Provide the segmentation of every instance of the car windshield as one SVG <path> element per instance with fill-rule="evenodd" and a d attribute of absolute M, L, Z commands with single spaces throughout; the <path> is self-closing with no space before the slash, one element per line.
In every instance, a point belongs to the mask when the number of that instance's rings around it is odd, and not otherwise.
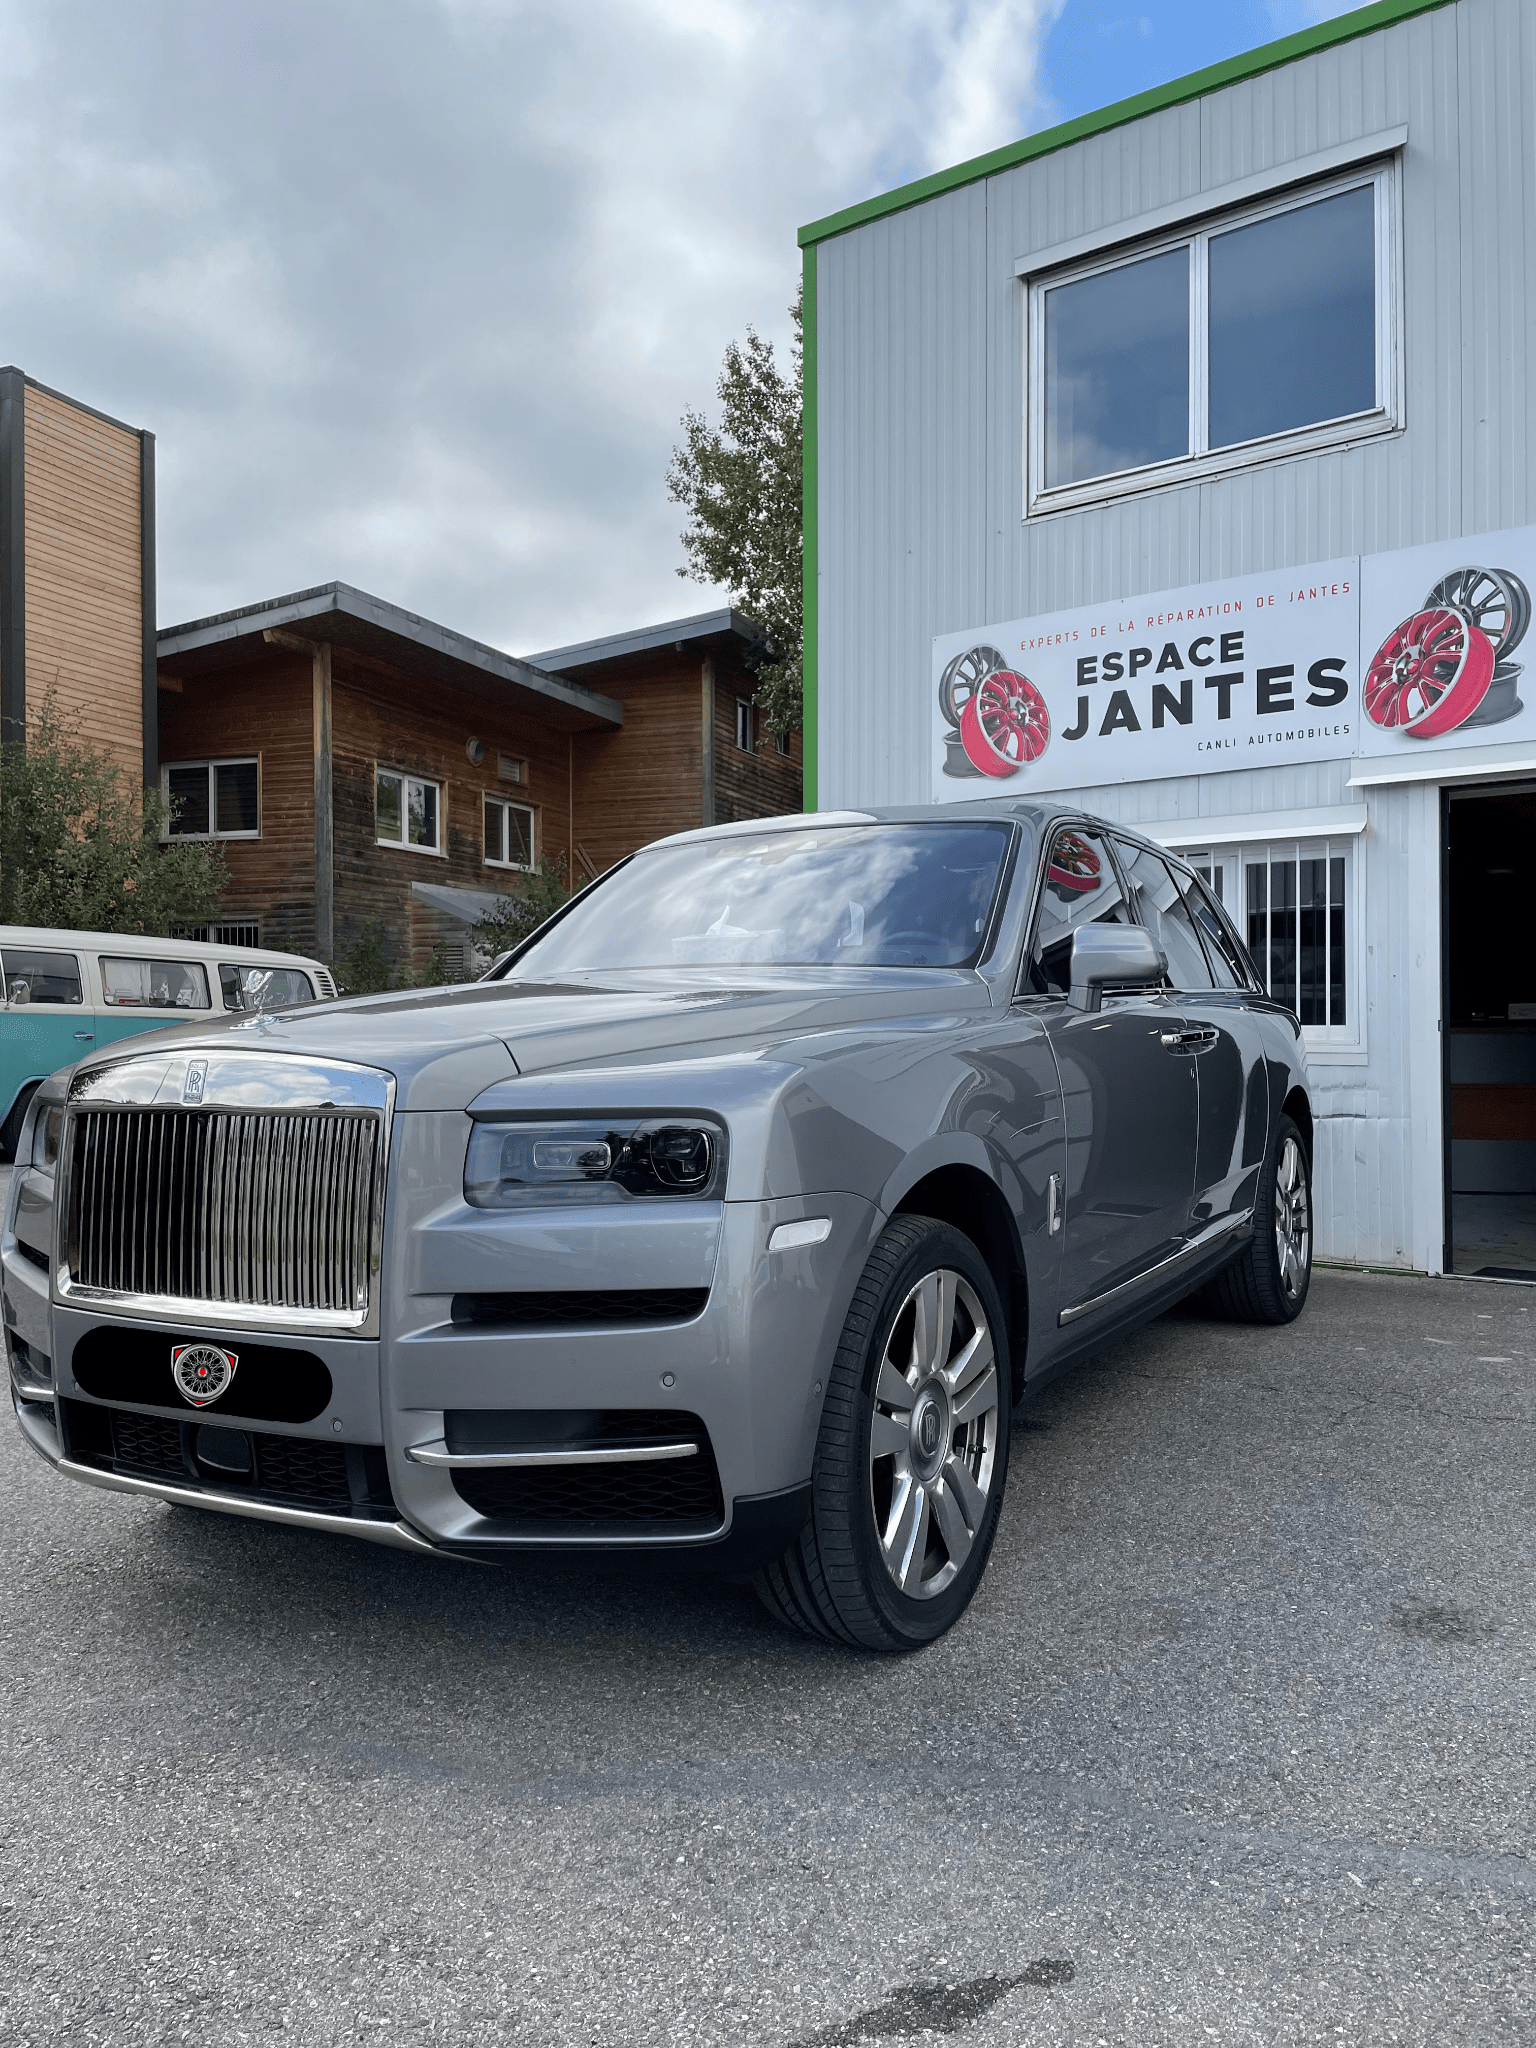
<path fill-rule="evenodd" d="M 563 973 L 727 964 L 961 968 L 978 959 L 1013 828 L 1001 822 L 823 826 L 659 847 L 631 860 L 522 954 L 511 971 L 518 977 L 546 979 Z"/>

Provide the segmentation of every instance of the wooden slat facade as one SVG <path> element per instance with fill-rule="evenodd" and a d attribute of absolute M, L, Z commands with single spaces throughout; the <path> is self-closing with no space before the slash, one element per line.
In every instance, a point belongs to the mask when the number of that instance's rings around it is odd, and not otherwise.
<path fill-rule="evenodd" d="M 27 715 L 33 720 L 51 687 L 63 718 L 77 722 L 91 745 L 112 756 L 137 782 L 144 762 L 140 435 L 28 383 L 25 396 L 24 546 Z"/>
<path fill-rule="evenodd" d="M 568 714 L 488 700 L 483 688 L 455 690 L 411 671 L 417 654 L 402 643 L 401 664 L 331 642 L 334 953 L 343 957 L 373 921 L 385 928 L 387 953 L 403 978 L 424 979 L 436 938 L 448 938 L 453 971 L 466 969 L 464 926 L 412 893 L 415 882 L 484 892 L 516 886 L 516 873 L 485 861 L 484 798 L 491 795 L 533 810 L 535 856 L 560 859 L 577 886 L 657 837 L 713 823 L 800 809 L 800 738 L 786 758 L 769 743 L 748 755 L 736 747 L 735 701 L 755 691 L 755 679 L 728 645 L 705 656 L 685 645 L 603 661 L 583 681 L 623 707 L 623 727 L 572 730 Z M 167 764 L 256 756 L 260 764 L 260 837 L 223 842 L 231 880 L 220 917 L 258 921 L 263 941 L 319 952 L 315 916 L 314 659 L 306 636 L 269 643 L 254 625 L 234 649 L 162 662 L 160 757 Z M 374 780 L 382 768 L 440 784 L 444 850 L 435 854 L 377 840 Z M 705 770 L 705 706 L 712 696 L 712 779 Z M 503 754 L 523 764 L 520 783 L 505 782 L 498 771 Z M 472 738 L 485 748 L 478 764 L 468 758 Z"/>

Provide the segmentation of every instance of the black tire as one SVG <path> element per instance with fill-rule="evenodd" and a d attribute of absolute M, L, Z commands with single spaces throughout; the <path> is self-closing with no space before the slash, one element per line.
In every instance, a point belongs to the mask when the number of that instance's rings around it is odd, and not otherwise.
<path fill-rule="evenodd" d="M 1256 1188 L 1253 1240 L 1240 1258 L 1213 1279 L 1209 1292 L 1214 1305 L 1232 1320 L 1263 1325 L 1282 1325 L 1294 1321 L 1305 1305 L 1310 1282 L 1312 1251 L 1311 1165 L 1303 1134 L 1289 1117 L 1282 1116 L 1273 1135 Z M 1282 1247 L 1289 1242 L 1290 1257 L 1283 1256 Z M 1286 1179 L 1294 1167 L 1295 1180 Z"/>
<path fill-rule="evenodd" d="M 764 1605 L 777 1620 L 823 1638 L 886 1652 L 916 1649 L 934 1640 L 957 1621 L 975 1594 L 995 1536 L 1007 1477 L 1011 1385 L 1006 1321 L 995 1281 L 973 1243 L 949 1225 L 921 1216 L 901 1216 L 882 1232 L 857 1286 L 831 1368 L 813 1467 L 811 1518 L 787 1551 L 753 1581 Z M 905 1384 L 912 1398 L 904 1409 L 889 1354 L 910 1357 Z"/>

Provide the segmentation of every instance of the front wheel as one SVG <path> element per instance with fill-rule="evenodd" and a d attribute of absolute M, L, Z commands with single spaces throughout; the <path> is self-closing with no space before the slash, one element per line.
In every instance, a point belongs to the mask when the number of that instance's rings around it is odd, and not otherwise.
<path fill-rule="evenodd" d="M 985 1567 L 1000 1513 L 1009 1453 L 1009 1364 L 1003 1308 L 990 1271 L 971 1242 L 947 1224 L 921 1217 L 899 1217 L 882 1234 L 860 1279 L 832 1367 L 813 1468 L 811 1518 L 799 1537 L 755 1582 L 762 1601 L 776 1618 L 808 1632 L 886 1652 L 920 1647 L 946 1631 L 967 1608 Z"/>
<path fill-rule="evenodd" d="M 1296 1319 L 1304 1306 L 1310 1282 L 1312 1245 L 1309 1157 L 1299 1129 L 1289 1117 L 1280 1118 L 1257 1183 L 1252 1242 L 1242 1257 L 1215 1278 L 1211 1289 L 1217 1305 L 1232 1319 L 1257 1324 L 1286 1324 Z"/>

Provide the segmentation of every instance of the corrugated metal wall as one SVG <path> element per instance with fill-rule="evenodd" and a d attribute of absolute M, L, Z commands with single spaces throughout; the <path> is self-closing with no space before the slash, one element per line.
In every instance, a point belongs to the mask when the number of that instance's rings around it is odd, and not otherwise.
<path fill-rule="evenodd" d="M 837 236 L 818 248 L 820 803 L 824 806 L 928 799 L 930 644 L 937 633 L 1232 575 L 1376 551 L 1536 521 L 1536 415 L 1528 391 L 1536 316 L 1536 8 L 1527 0 L 1456 0 L 1456 4 L 1328 50 Z M 1013 272 L 1017 259 L 1156 209 L 1397 125 L 1408 126 L 1402 187 L 1405 429 L 1397 436 L 1093 508 L 1023 519 L 1023 291 Z M 1372 793 L 1370 830 L 1363 842 L 1368 1064 L 1318 1069 L 1320 1249 L 1372 1263 L 1440 1268 L 1438 790 L 1429 786 Z M 1288 810 L 1349 801 L 1347 763 L 1247 771 L 1083 792 L 1089 806 L 1127 821 Z"/>

